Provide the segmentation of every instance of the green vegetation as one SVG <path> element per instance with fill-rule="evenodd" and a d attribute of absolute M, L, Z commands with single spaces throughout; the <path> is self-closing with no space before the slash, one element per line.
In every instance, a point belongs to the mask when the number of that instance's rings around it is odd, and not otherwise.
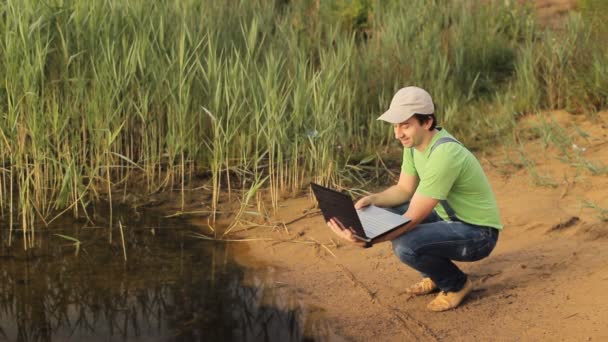
<path fill-rule="evenodd" d="M 575 111 L 593 111 L 608 105 L 608 44 L 599 44 L 603 38 L 584 16 L 588 12 L 573 13 L 560 32 L 545 31 L 536 25 L 531 9 L 500 0 L 483 5 L 475 1 L 283 0 L 236 0 L 228 2 L 205 0 L 160 1 L 8 0 L 0 3 L 0 75 L 4 75 L 0 87 L 0 204 L 2 222 L 22 228 L 24 236 L 33 232 L 36 222 L 48 223 L 59 213 L 70 211 L 76 216 L 87 215 L 86 208 L 95 201 L 136 185 L 150 192 L 181 188 L 182 195 L 194 174 L 210 178 L 213 194 L 210 205 L 215 211 L 221 191 L 246 190 L 242 203 L 250 202 L 259 188 L 267 190 L 275 207 L 283 193 L 297 192 L 311 180 L 340 184 L 344 179 L 361 179 L 366 167 L 382 165 L 385 148 L 392 141 L 391 128 L 374 120 L 386 108 L 395 90 L 406 85 L 418 85 L 429 90 L 436 100 L 440 122 L 470 146 L 479 149 L 498 140 L 515 127 L 517 116 L 542 108 L 564 108 Z"/>
<path fill-rule="evenodd" d="M 71 242 L 70 245 L 74 247 L 75 251 L 76 252 L 74 252 L 76 256 L 79 254 L 80 248 L 82 244 L 82 243 L 79 239 L 69 236 L 62 234 L 54 234 L 54 235 Z"/>
<path fill-rule="evenodd" d="M 597 217 L 603 222 L 608 222 L 608 208 L 605 208 L 601 207 L 594 202 L 585 200 L 581 203 L 583 208 L 588 208 L 593 209 L 597 213 Z"/>

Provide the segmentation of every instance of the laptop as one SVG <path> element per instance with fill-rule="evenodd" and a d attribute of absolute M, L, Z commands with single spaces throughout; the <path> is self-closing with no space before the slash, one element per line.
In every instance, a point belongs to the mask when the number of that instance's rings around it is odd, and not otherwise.
<path fill-rule="evenodd" d="M 350 195 L 333 190 L 311 182 L 311 187 L 326 221 L 328 221 L 332 218 L 336 218 L 346 227 L 352 227 L 355 231 L 357 237 L 362 240 L 368 242 L 406 224 L 411 221 L 410 219 L 373 205 L 357 210 Z"/>

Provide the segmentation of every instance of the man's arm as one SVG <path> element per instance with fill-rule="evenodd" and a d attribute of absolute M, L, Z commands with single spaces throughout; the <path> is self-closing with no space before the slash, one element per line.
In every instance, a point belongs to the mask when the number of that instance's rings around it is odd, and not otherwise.
<path fill-rule="evenodd" d="M 411 175 L 401 172 L 398 183 L 381 192 L 364 197 L 355 203 L 355 208 L 359 209 L 373 204 L 374 205 L 380 207 L 393 207 L 407 202 L 412 196 L 418 184 L 418 177 L 414 175 Z"/>
<path fill-rule="evenodd" d="M 415 193 L 412 198 L 408 210 L 404 215 L 411 219 L 409 223 L 401 227 L 396 229 L 381 237 L 372 241 L 374 244 L 387 241 L 390 241 L 406 233 L 411 230 L 428 216 L 439 202 L 439 200 L 417 193 Z"/>

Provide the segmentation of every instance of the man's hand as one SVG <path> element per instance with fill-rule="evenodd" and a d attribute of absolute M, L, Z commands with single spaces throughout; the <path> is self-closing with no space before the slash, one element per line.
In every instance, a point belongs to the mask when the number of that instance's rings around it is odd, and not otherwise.
<path fill-rule="evenodd" d="M 369 195 L 369 196 L 362 197 L 362 198 L 358 200 L 355 204 L 355 209 L 361 209 L 368 206 L 373 204 L 373 195 Z"/>
<path fill-rule="evenodd" d="M 341 238 L 361 247 L 370 247 L 366 242 L 359 239 L 355 236 L 355 230 L 351 227 L 346 227 L 336 218 L 331 218 L 327 223 L 333 232 Z"/>

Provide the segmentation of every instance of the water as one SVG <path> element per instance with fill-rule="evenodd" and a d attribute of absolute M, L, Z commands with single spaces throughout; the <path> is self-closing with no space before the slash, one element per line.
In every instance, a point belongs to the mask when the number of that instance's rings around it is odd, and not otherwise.
<path fill-rule="evenodd" d="M 127 259 L 125 263 L 119 229 L 113 229 L 111 244 L 108 227 L 86 227 L 81 223 L 61 222 L 36 234 L 36 248 L 24 252 L 22 243 L 14 232 L 12 248 L 6 247 L 7 231 L 2 229 L 3 245 L 0 252 L 0 340 L 23 341 L 293 341 L 326 339 L 330 332 L 318 309 L 303 305 L 290 293 L 290 289 L 275 281 L 273 268 L 267 264 L 247 270 L 233 261 L 234 245 L 203 241 L 189 236 L 195 229 L 178 220 L 164 220 L 148 212 L 140 222 L 128 222 L 127 214 L 114 216 L 122 220 L 125 234 Z M 82 243 L 77 249 L 73 242 L 55 234 L 77 238 Z"/>

